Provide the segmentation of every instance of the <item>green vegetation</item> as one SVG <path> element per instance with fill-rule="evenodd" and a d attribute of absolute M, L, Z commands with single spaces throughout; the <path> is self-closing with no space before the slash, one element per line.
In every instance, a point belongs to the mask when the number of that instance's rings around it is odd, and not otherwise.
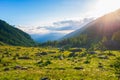
<path fill-rule="evenodd" d="M 26 33 L 10 25 L 4 21 L 0 20 L 0 41 L 7 44 L 13 45 L 26 46 L 30 46 L 35 45 L 35 43 L 30 36 Z"/>
<path fill-rule="evenodd" d="M 119 50 L 120 48 L 120 34 L 119 36 L 120 31 L 114 33 L 113 34 L 110 38 L 109 36 L 109 38 L 105 36 L 103 36 L 99 38 L 98 39 L 96 35 L 95 38 L 90 36 L 89 34 L 80 34 L 79 36 L 68 38 L 58 41 L 49 41 L 41 44 L 41 46 L 46 46 L 61 47 L 67 49 L 67 48 L 71 48 L 78 47 L 90 49 L 91 48 L 96 49 L 94 48 L 98 49 L 102 50 L 100 49 L 115 50 Z"/>
<path fill-rule="evenodd" d="M 118 79 L 120 71 L 119 64 L 120 60 L 119 59 L 120 55 L 120 51 L 103 51 L 97 50 L 95 51 L 87 50 L 84 48 L 73 48 L 65 49 L 49 47 L 43 47 L 45 48 L 39 47 L 25 47 L 15 46 L 11 46 L 3 45 L 5 46 L 0 46 L 0 80 L 48 80 L 46 79 L 55 80 L 120 80 Z"/>

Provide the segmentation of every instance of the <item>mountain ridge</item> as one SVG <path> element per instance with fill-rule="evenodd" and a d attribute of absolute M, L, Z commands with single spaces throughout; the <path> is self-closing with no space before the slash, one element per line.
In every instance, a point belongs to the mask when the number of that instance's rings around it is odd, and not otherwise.
<path fill-rule="evenodd" d="M 107 42 L 106 40 L 104 43 L 107 48 L 110 48 L 110 46 L 113 46 L 114 44 L 114 47 L 116 46 L 116 48 L 120 47 L 119 43 L 120 41 L 119 36 L 120 38 L 120 36 L 115 35 L 118 34 L 120 34 L 119 31 L 120 33 L 120 9 L 118 10 L 117 10 L 113 12 L 107 14 L 101 17 L 100 17 L 93 21 L 87 24 L 83 27 L 65 36 L 67 37 L 64 39 L 70 39 L 70 38 L 75 40 L 76 37 L 76 40 L 79 39 L 80 36 L 84 35 L 88 36 L 86 37 L 87 39 L 87 41 L 85 45 L 91 44 L 89 46 L 93 44 L 94 43 L 102 42 L 102 39 L 106 38 Z M 116 41 L 115 39 L 114 37 L 116 37 Z M 115 44 L 116 44 L 115 46 L 114 43 Z"/>
<path fill-rule="evenodd" d="M 31 37 L 26 33 L 19 29 L 14 27 L 14 26 L 9 25 L 8 23 L 2 20 L 0 20 L 0 41 L 7 44 L 12 45 L 13 45 L 17 46 L 15 45 L 20 46 L 31 46 L 35 44 L 35 43 Z"/>

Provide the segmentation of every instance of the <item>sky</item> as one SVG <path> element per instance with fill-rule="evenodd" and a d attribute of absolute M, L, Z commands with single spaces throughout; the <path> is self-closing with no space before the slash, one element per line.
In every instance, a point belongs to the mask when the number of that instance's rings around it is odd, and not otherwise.
<path fill-rule="evenodd" d="M 103 15 L 116 10 L 120 8 L 120 0 L 0 0 L 0 19 L 1 19 L 12 25 L 16 25 L 14 26 L 26 32 L 32 36 L 32 38 L 33 38 L 39 41 L 40 40 L 49 40 L 51 35 L 51 40 L 58 39 L 63 36 L 80 28 L 84 25 L 97 18 Z"/>
<path fill-rule="evenodd" d="M 97 17 L 108 12 L 113 11 L 119 8 L 120 8 L 120 0 L 0 0 L 0 19 L 2 19 L 13 25 L 31 26 L 42 26 L 50 24 L 54 22 L 65 20 L 78 20 L 85 17 Z"/>
<path fill-rule="evenodd" d="M 30 25 L 32 26 L 45 25 L 55 21 L 70 19 L 76 18 L 80 17 L 81 12 L 82 12 L 86 11 L 84 9 L 85 9 L 85 5 L 87 2 L 87 0 L 0 0 L 0 11 L 3 13 L 0 13 L 0 15 L 1 19 L 2 19 L 6 20 L 12 24 L 19 25 L 28 26 Z M 83 9 L 79 9 L 79 8 L 83 8 Z"/>

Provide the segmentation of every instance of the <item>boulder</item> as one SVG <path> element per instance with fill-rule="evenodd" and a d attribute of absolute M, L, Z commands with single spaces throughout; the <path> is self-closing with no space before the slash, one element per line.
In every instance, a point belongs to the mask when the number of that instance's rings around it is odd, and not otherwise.
<path fill-rule="evenodd" d="M 47 52 L 40 52 L 36 53 L 36 57 L 37 56 L 47 55 Z"/>
<path fill-rule="evenodd" d="M 21 70 L 27 70 L 29 68 L 27 67 L 21 67 Z"/>
<path fill-rule="evenodd" d="M 45 77 L 43 78 L 39 79 L 41 80 L 51 80 L 49 78 Z"/>
<path fill-rule="evenodd" d="M 69 54 L 68 57 L 73 57 L 77 56 L 77 54 L 73 52 Z"/>
<path fill-rule="evenodd" d="M 96 52 L 94 51 L 90 51 L 89 54 L 96 54 Z"/>
<path fill-rule="evenodd" d="M 32 59 L 30 57 L 26 56 L 21 56 L 23 57 L 18 57 L 18 59 Z"/>
<path fill-rule="evenodd" d="M 9 71 L 11 69 L 7 68 L 4 68 L 4 71 Z"/>
<path fill-rule="evenodd" d="M 101 59 L 108 59 L 108 56 L 104 55 L 99 55 L 98 58 Z"/>
<path fill-rule="evenodd" d="M 22 67 L 18 65 L 13 67 L 16 71 L 16 69 L 21 69 Z"/>
<path fill-rule="evenodd" d="M 28 68 L 29 67 L 25 67 L 17 65 L 18 66 L 14 66 L 13 69 L 18 70 L 16 69 L 23 70 L 27 70 Z"/>
<path fill-rule="evenodd" d="M 83 70 L 85 68 L 81 67 L 74 67 L 74 69 L 79 70 Z"/>
<path fill-rule="evenodd" d="M 61 54 L 59 57 L 60 60 L 63 60 L 64 58 Z"/>

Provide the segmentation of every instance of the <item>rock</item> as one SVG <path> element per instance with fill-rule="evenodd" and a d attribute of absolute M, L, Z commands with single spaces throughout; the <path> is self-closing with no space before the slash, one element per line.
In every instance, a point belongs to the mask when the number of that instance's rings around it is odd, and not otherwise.
<path fill-rule="evenodd" d="M 18 69 L 23 70 L 27 70 L 29 68 L 27 67 L 23 67 L 18 65 L 13 67 L 15 68 L 13 69 L 17 70 Z"/>
<path fill-rule="evenodd" d="M 4 68 L 4 71 L 9 71 L 11 69 L 7 68 Z"/>
<path fill-rule="evenodd" d="M 39 80 L 50 80 L 50 79 L 46 77 L 41 79 Z"/>
<path fill-rule="evenodd" d="M 89 54 L 96 54 L 96 52 L 92 51 L 90 51 Z"/>
<path fill-rule="evenodd" d="M 36 57 L 37 56 L 47 55 L 47 52 L 38 52 L 40 53 L 36 53 Z"/>
<path fill-rule="evenodd" d="M 38 64 L 42 64 L 44 62 L 41 60 L 36 63 Z"/>
<path fill-rule="evenodd" d="M 41 55 L 47 55 L 47 52 L 41 52 Z"/>
<path fill-rule="evenodd" d="M 108 59 L 108 56 L 102 55 L 98 56 L 99 59 Z"/>
<path fill-rule="evenodd" d="M 103 67 L 102 63 L 99 63 L 98 67 L 100 68 L 104 68 Z"/>
<path fill-rule="evenodd" d="M 61 51 L 59 52 L 64 52 L 66 50 L 62 48 L 59 48 L 57 49 Z"/>
<path fill-rule="evenodd" d="M 76 67 L 73 69 L 79 70 L 83 70 L 85 68 L 81 67 Z"/>
<path fill-rule="evenodd" d="M 41 54 L 40 53 L 36 53 L 36 56 L 41 56 Z"/>
<path fill-rule="evenodd" d="M 100 68 L 103 68 L 103 66 L 101 65 L 97 66 Z"/>
<path fill-rule="evenodd" d="M 23 57 L 18 57 L 18 59 L 32 59 L 30 57 L 26 56 L 21 56 Z"/>
<path fill-rule="evenodd" d="M 109 53 L 106 54 L 109 56 L 115 56 L 115 54 Z"/>
<path fill-rule="evenodd" d="M 78 55 L 76 54 L 72 52 L 73 53 L 70 53 L 68 57 L 74 57 Z"/>
<path fill-rule="evenodd" d="M 59 70 L 65 70 L 65 68 L 56 68 Z"/>
<path fill-rule="evenodd" d="M 59 57 L 60 60 L 63 60 L 64 58 L 61 54 Z"/>
<path fill-rule="evenodd" d="M 15 71 L 17 69 L 21 69 L 22 67 L 18 65 L 16 66 L 14 66 Z"/>
<path fill-rule="evenodd" d="M 22 67 L 21 70 L 27 70 L 29 68 L 27 67 Z"/>

